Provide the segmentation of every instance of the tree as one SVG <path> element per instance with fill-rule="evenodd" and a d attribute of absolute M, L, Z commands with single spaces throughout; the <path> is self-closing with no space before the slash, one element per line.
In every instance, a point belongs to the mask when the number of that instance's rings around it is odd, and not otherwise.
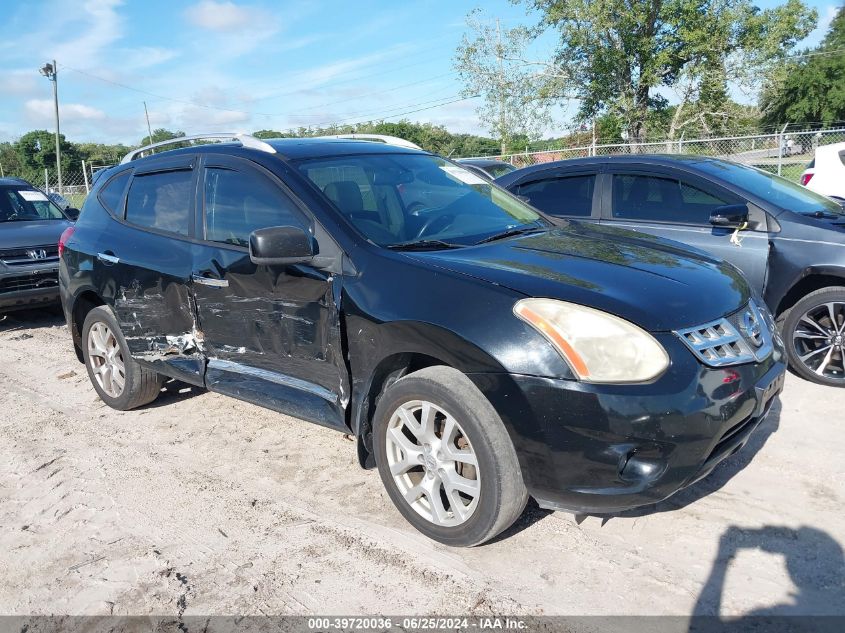
<path fill-rule="evenodd" d="M 45 168 L 55 174 L 56 167 L 55 134 L 46 130 L 33 130 L 23 135 L 15 145 L 15 149 L 20 161 L 21 176 L 28 180 L 37 182 L 42 180 Z M 62 168 L 66 173 L 70 170 L 71 166 L 79 160 L 74 146 L 62 134 L 59 137 Z"/>
<path fill-rule="evenodd" d="M 525 0 L 542 14 L 539 29 L 555 29 L 560 36 L 554 59 L 546 67 L 541 95 L 580 101 L 579 120 L 588 121 L 602 114 L 620 117 L 631 142 L 646 141 L 648 111 L 668 107 L 667 90 L 675 91 L 679 102 L 669 131 L 673 133 L 688 124 L 687 106 L 695 102 L 699 111 L 690 114 L 699 124 L 725 117 L 730 85 L 752 87 L 763 68 L 783 58 L 815 25 L 816 13 L 799 0 L 788 0 L 778 7 L 761 11 L 748 0 Z"/>
<path fill-rule="evenodd" d="M 171 131 L 164 128 L 159 128 L 152 131 L 152 135 L 147 135 L 142 138 L 138 144 L 140 146 L 159 142 L 176 138 L 184 137 L 185 133 L 182 131 Z"/>
<path fill-rule="evenodd" d="M 0 145 L 0 176 L 14 176 L 20 173 L 22 167 L 19 154 L 17 153 L 13 144 L 8 142 L 2 142 Z"/>
<path fill-rule="evenodd" d="M 477 112 L 495 138 L 499 140 L 501 153 L 506 153 L 509 145 L 520 135 L 530 138 L 538 138 L 543 127 L 549 122 L 548 103 L 537 96 L 536 89 L 536 71 L 524 62 L 525 53 L 533 38 L 531 31 L 524 27 L 502 28 L 498 20 L 493 23 L 484 20 L 481 11 L 476 9 L 467 16 L 467 23 L 471 31 L 470 35 L 464 35 L 456 53 L 455 66 L 465 87 L 461 94 L 466 97 L 479 95 L 484 99 Z"/>
<path fill-rule="evenodd" d="M 808 51 L 793 62 L 776 69 L 772 74 L 761 96 L 760 103 L 764 123 L 774 126 L 781 126 L 786 123 L 819 122 L 826 125 L 836 122 L 845 121 L 845 7 L 839 9 L 822 43 L 814 50 Z"/>

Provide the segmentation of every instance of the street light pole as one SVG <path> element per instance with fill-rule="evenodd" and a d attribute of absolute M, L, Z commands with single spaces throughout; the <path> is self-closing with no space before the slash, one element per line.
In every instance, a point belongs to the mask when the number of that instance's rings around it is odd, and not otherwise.
<path fill-rule="evenodd" d="M 48 62 L 38 71 L 53 83 L 53 88 L 54 104 L 56 128 L 55 136 L 56 164 L 58 183 L 58 190 L 60 195 L 63 194 L 63 189 L 61 165 L 60 142 L 60 124 L 58 100 L 57 85 L 57 63 L 53 59 L 52 64 Z"/>

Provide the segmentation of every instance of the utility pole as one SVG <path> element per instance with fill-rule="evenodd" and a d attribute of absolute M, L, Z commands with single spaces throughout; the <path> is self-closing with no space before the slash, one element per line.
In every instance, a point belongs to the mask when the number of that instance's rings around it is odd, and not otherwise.
<path fill-rule="evenodd" d="M 500 22 L 499 17 L 496 20 L 496 34 L 497 38 L 496 53 L 498 68 L 499 107 L 499 128 L 501 139 L 501 153 L 504 155 L 507 149 L 506 144 L 505 128 L 506 124 L 505 103 L 505 86 L 501 37 Z"/>
<path fill-rule="evenodd" d="M 58 191 L 61 196 L 63 193 L 63 189 L 61 165 L 60 142 L 60 123 L 57 88 L 57 63 L 53 59 L 52 64 L 48 62 L 38 71 L 44 76 L 53 83 L 53 88 L 54 104 L 56 128 L 55 137 L 56 163 L 58 186 Z"/>
<path fill-rule="evenodd" d="M 153 142 L 152 140 L 152 136 L 150 122 L 146 103 L 147 102 L 143 101 L 144 108 L 147 127 L 148 127 L 148 133 L 149 143 L 151 146 Z"/>

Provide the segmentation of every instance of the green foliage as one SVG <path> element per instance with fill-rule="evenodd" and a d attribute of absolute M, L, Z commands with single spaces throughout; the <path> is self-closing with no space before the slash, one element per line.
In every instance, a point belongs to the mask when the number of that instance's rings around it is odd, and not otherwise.
<path fill-rule="evenodd" d="M 602 114 L 609 114 L 621 119 L 632 141 L 645 141 L 650 110 L 662 110 L 668 105 L 657 89 L 670 89 L 678 95 L 681 107 L 670 130 L 674 133 L 685 121 L 693 120 L 706 127 L 730 115 L 727 109 L 729 83 L 748 85 L 754 82 L 761 68 L 783 58 L 815 25 L 816 13 L 799 0 L 789 0 L 774 8 L 761 11 L 748 0 L 524 0 L 542 14 L 541 28 L 553 29 L 560 35 L 552 72 L 547 72 L 539 96 L 579 99 L 579 120 L 588 121 Z M 690 119 L 682 110 L 694 102 L 698 109 Z"/>
<path fill-rule="evenodd" d="M 465 86 L 462 93 L 464 97 L 480 96 L 484 99 L 482 104 L 476 111 L 493 136 L 499 139 L 502 154 L 507 151 L 508 147 L 521 149 L 529 140 L 539 138 L 540 131 L 549 121 L 548 101 L 537 95 L 534 66 L 525 60 L 526 52 L 533 38 L 532 32 L 524 27 L 502 28 L 499 22 L 483 21 L 480 9 L 475 9 L 466 18 L 471 33 L 464 36 L 456 52 L 455 66 Z"/>
<path fill-rule="evenodd" d="M 184 131 L 173 131 L 163 128 L 159 128 L 152 131 L 152 135 L 146 135 L 139 141 L 138 146 L 142 146 L 185 136 Z"/>
<path fill-rule="evenodd" d="M 38 182 L 43 181 L 45 168 L 54 173 L 56 168 L 56 157 L 55 134 L 46 130 L 34 130 L 24 134 L 14 146 L 19 160 L 19 173 L 15 174 L 32 182 Z M 71 165 L 79 160 L 74 145 L 67 141 L 64 135 L 59 135 L 62 170 L 67 172 Z"/>
<path fill-rule="evenodd" d="M 445 127 L 429 123 L 418 123 L 405 120 L 395 122 L 380 121 L 341 126 L 333 126 L 322 128 L 301 128 L 295 131 L 284 132 L 273 130 L 260 130 L 253 133 L 257 138 L 268 139 L 273 138 L 306 137 L 343 134 L 376 134 L 394 136 L 413 142 L 426 150 L 448 156 L 468 156 L 491 155 L 498 152 L 499 146 L 495 140 L 470 134 L 452 134 Z"/>
<path fill-rule="evenodd" d="M 820 46 L 794 62 L 774 70 L 762 94 L 760 103 L 764 123 L 773 126 L 781 126 L 786 123 L 820 122 L 824 124 L 845 121 L 845 6 L 839 10 L 832 23 L 829 30 Z"/>

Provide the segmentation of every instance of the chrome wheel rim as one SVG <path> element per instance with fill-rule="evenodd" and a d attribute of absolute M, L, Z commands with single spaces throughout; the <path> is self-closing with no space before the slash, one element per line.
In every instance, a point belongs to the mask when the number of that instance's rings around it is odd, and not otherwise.
<path fill-rule="evenodd" d="M 845 302 L 828 302 L 814 307 L 805 312 L 799 320 L 792 336 L 792 345 L 800 361 L 808 370 L 825 379 L 841 381 L 845 381 Z"/>
<path fill-rule="evenodd" d="M 125 369 L 124 360 L 117 340 L 114 334 L 105 323 L 97 322 L 90 328 L 87 343 L 89 362 L 93 377 L 102 390 L 110 397 L 117 398 L 122 394 L 125 386 Z"/>
<path fill-rule="evenodd" d="M 397 487 L 404 499 L 417 514 L 437 526 L 450 527 L 460 525 L 471 518 L 478 506 L 481 482 L 477 457 L 467 436 L 455 418 L 435 404 L 425 401 L 410 401 L 400 406 L 391 417 L 386 433 L 387 460 L 390 472 Z"/>

